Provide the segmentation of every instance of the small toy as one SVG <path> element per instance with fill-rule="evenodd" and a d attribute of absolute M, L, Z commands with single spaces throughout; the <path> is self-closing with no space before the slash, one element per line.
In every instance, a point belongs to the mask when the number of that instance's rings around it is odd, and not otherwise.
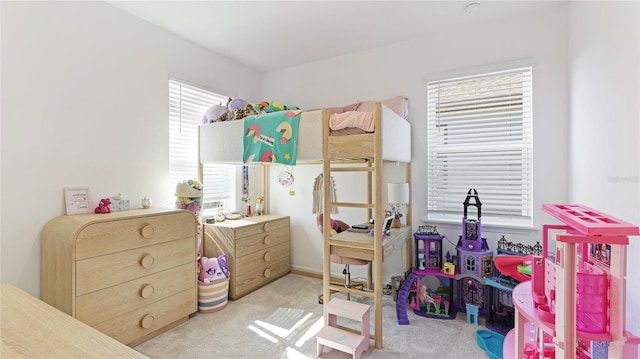
<path fill-rule="evenodd" d="M 256 215 L 260 215 L 264 214 L 264 196 L 260 195 L 256 197 L 255 214 Z"/>
<path fill-rule="evenodd" d="M 234 99 L 229 98 L 227 103 L 227 107 L 229 111 L 233 111 L 245 109 L 249 104 L 246 100 L 238 98 Z"/>
<path fill-rule="evenodd" d="M 226 106 L 218 104 L 215 104 L 208 109 L 202 119 L 203 124 L 206 124 L 212 122 L 216 122 L 219 117 L 228 112 L 228 108 Z"/>
<path fill-rule="evenodd" d="M 452 275 L 456 274 L 455 273 L 455 266 L 453 263 L 449 262 L 444 262 L 446 263 L 443 263 L 442 273 Z"/>
<path fill-rule="evenodd" d="M 95 213 L 111 213 L 111 210 L 109 206 L 111 203 L 111 199 L 109 198 L 103 198 L 95 209 Z"/>
<path fill-rule="evenodd" d="M 434 304 L 436 303 L 435 299 L 430 296 L 427 292 L 427 287 L 424 285 L 421 286 L 420 294 L 419 298 L 421 305 L 424 305 L 425 307 L 429 304 Z"/>
<path fill-rule="evenodd" d="M 229 278 L 229 271 L 227 265 L 227 259 L 225 254 L 218 257 L 209 258 L 205 257 L 201 257 L 199 262 L 200 264 L 199 280 L 207 284 L 219 279 Z"/>
<path fill-rule="evenodd" d="M 505 338 L 505 336 L 497 333 L 482 329 L 476 331 L 477 340 L 477 344 L 484 350 L 491 359 L 499 359 L 503 358 L 503 345 Z"/>
<path fill-rule="evenodd" d="M 197 217 L 199 217 L 202 206 L 202 184 L 196 180 L 188 179 L 190 180 L 182 180 L 177 183 L 175 195 L 177 196 L 176 205 L 176 209 L 185 209 L 191 211 Z"/>
<path fill-rule="evenodd" d="M 148 197 L 143 197 L 141 200 L 141 206 L 146 209 L 150 208 L 152 204 L 152 202 L 150 198 Z"/>

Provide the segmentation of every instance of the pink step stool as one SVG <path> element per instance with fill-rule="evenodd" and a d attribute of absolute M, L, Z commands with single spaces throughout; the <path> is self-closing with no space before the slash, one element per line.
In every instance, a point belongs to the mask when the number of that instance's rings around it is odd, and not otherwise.
<path fill-rule="evenodd" d="M 323 353 L 324 345 L 340 351 L 351 354 L 353 359 L 359 359 L 362 353 L 370 348 L 370 306 L 363 304 L 338 298 L 333 298 L 327 305 L 326 309 L 328 314 L 328 325 L 323 328 L 316 336 L 317 342 L 317 357 Z M 337 327 L 337 317 L 342 317 L 361 322 L 361 333 L 357 334 L 341 329 Z"/>

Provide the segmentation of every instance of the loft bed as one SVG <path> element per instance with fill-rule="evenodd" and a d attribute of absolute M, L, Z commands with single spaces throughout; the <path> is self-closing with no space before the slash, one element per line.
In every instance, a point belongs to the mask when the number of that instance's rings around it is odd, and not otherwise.
<path fill-rule="evenodd" d="M 389 161 L 406 162 L 410 161 L 410 124 L 402 115 L 406 116 L 406 98 L 393 98 L 381 102 L 380 123 L 377 127 L 374 124 L 374 132 L 353 134 L 331 137 L 342 137 L 333 144 L 342 149 L 341 155 L 346 158 L 362 157 L 367 158 L 373 158 L 373 139 L 376 128 L 381 128 L 381 132 L 388 141 L 383 141 L 382 158 Z M 246 164 L 243 160 L 243 141 L 245 130 L 244 120 L 236 120 L 210 123 L 200 126 L 199 135 L 200 163 L 233 164 Z M 323 122 L 349 112 L 374 112 L 372 111 L 347 111 L 340 113 L 333 109 L 302 111 L 299 120 L 296 164 L 301 164 L 319 162 L 323 160 L 322 143 Z M 366 109 L 373 107 L 373 101 L 369 106 L 359 108 Z M 343 130 L 336 130 L 335 133 L 349 133 Z M 403 103 L 395 99 L 404 99 Z M 250 162 L 254 164 L 267 162 Z"/>
<path fill-rule="evenodd" d="M 301 112 L 298 130 L 297 164 L 314 163 L 323 163 L 323 178 L 330 178 L 332 171 L 365 173 L 367 177 L 367 198 L 361 203 L 336 202 L 331 200 L 330 181 L 323 181 L 323 240 L 324 244 L 323 267 L 323 298 L 330 298 L 332 292 L 348 293 L 373 298 L 374 333 L 364 340 L 373 339 L 375 348 L 382 348 L 382 293 L 384 286 L 382 278 L 382 263 L 386 252 L 407 242 L 411 235 L 411 210 L 408 206 L 405 213 L 406 225 L 392 230 L 389 236 L 372 236 L 368 234 L 345 232 L 332 236 L 330 231 L 331 207 L 347 207 L 367 209 L 369 218 L 375 218 L 374 233 L 382 233 L 382 224 L 387 203 L 382 197 L 383 163 L 387 161 L 405 163 L 405 181 L 410 183 L 411 139 L 411 125 L 406 119 L 407 99 L 401 98 L 405 110 L 404 114 L 387 101 L 371 102 L 368 107 L 373 123 L 373 132 L 340 135 L 331 130 L 332 110 L 326 109 Z M 201 163 L 234 164 L 247 164 L 242 160 L 245 131 L 243 121 L 223 121 L 200 126 L 199 154 Z M 331 283 L 331 254 L 370 260 L 373 268 L 373 282 L 370 268 L 368 283 L 373 283 L 373 291 L 349 288 Z M 323 300 L 325 325 L 330 325 L 326 306 L 331 300 Z M 409 267 L 411 250 L 407 250 L 405 261 Z M 355 329 L 340 327 L 339 329 L 356 333 Z M 263 191 L 267 192 L 263 171 Z M 253 162 L 251 164 L 266 164 L 270 162 Z M 356 165 L 343 165 L 357 161 Z"/>
<path fill-rule="evenodd" d="M 383 161 L 392 161 L 405 163 L 405 181 L 410 183 L 411 139 L 410 124 L 406 121 L 402 127 L 396 127 L 385 117 L 391 115 L 384 105 L 376 103 L 373 110 L 374 128 L 383 130 L 368 134 L 352 136 L 334 136 L 330 135 L 328 118 L 324 120 L 322 141 L 323 177 L 330 178 L 332 172 L 364 172 L 367 177 L 367 198 L 359 203 L 335 202 L 330 195 L 330 181 L 323 181 L 323 235 L 324 245 L 323 268 L 323 298 L 329 298 L 332 292 L 341 292 L 373 298 L 374 333 L 361 340 L 367 341 L 373 338 L 375 348 L 383 348 L 382 331 L 382 293 L 383 289 L 382 266 L 386 249 L 409 241 L 411 229 L 410 206 L 406 212 L 406 225 L 398 229 L 392 229 L 389 235 L 383 236 L 383 219 L 387 203 L 382 197 Z M 331 254 L 371 261 L 373 268 L 373 292 L 331 284 L 330 258 Z M 366 233 L 343 232 L 332 235 L 330 229 L 331 207 L 347 207 L 368 209 L 369 218 L 374 218 L 374 237 Z M 332 166 L 346 160 L 364 161 L 367 166 Z M 331 301 L 324 299 L 325 326 L 331 324 L 327 309 L 327 303 Z M 358 334 L 358 330 L 339 325 L 339 329 Z M 408 250 L 405 262 L 409 265 L 411 258 Z M 388 152 L 391 148 L 393 155 Z"/>

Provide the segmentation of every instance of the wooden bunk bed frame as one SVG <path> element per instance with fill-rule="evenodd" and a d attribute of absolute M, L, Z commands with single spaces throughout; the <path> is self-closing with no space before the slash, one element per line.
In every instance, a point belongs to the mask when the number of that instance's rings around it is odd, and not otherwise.
<path fill-rule="evenodd" d="M 383 270 L 382 266 L 385 250 L 403 242 L 412 243 L 408 239 L 411 229 L 411 211 L 409 206 L 406 211 L 406 225 L 386 237 L 381 236 L 386 202 L 382 197 L 383 163 L 383 135 L 381 129 L 385 130 L 382 121 L 382 105 L 376 102 L 374 110 L 375 132 L 364 134 L 345 136 L 330 136 L 328 111 L 323 115 L 323 178 L 330 178 L 332 172 L 365 172 L 367 176 L 367 197 L 365 202 L 358 203 L 348 202 L 332 202 L 330 196 L 330 181 L 323 181 L 323 235 L 324 245 L 323 268 L 323 298 L 329 298 L 332 292 L 348 293 L 373 298 L 374 304 L 374 333 L 370 333 L 370 338 L 374 340 L 374 347 L 378 349 L 383 348 L 382 314 Z M 363 259 L 371 260 L 373 269 L 373 291 L 349 288 L 331 283 L 331 254 Z M 331 206 L 368 209 L 369 218 L 374 218 L 374 236 L 365 233 L 343 232 L 331 237 L 330 228 Z M 346 161 L 363 161 L 365 166 L 336 167 L 332 165 Z M 324 299 L 325 326 L 329 323 L 327 305 L 331 300 Z M 410 162 L 406 162 L 405 180 L 410 183 Z M 411 250 L 407 250 L 405 260 L 407 264 L 411 263 Z M 355 333 L 360 333 L 352 328 L 338 326 L 344 330 Z"/>

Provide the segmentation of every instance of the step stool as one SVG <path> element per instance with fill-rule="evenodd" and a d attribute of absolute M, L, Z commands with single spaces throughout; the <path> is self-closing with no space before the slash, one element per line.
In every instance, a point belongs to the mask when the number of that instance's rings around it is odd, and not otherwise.
<path fill-rule="evenodd" d="M 328 325 L 323 328 L 317 335 L 317 356 L 321 355 L 325 346 L 347 353 L 351 354 L 353 359 L 359 359 L 361 354 L 370 348 L 370 306 L 363 304 L 338 298 L 333 298 L 326 306 L 328 318 Z M 337 327 L 337 318 L 339 317 L 360 321 L 361 325 L 361 334 L 357 334 L 338 328 Z"/>

